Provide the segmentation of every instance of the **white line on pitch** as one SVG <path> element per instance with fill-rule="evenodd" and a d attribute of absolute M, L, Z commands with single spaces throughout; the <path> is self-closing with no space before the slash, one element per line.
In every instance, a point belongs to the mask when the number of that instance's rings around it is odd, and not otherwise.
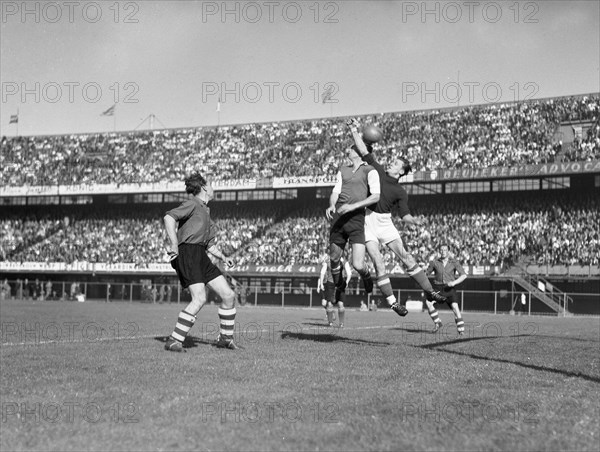
<path fill-rule="evenodd" d="M 140 339 L 145 339 L 163 336 L 165 334 L 150 334 L 152 335 L 122 336 L 91 339 L 78 339 L 62 341 L 53 340 L 33 342 L 28 341 L 22 342 L 16 342 L 0 343 L 0 347 L 17 346 L 31 346 L 59 344 L 82 343 L 92 343 L 112 341 L 117 341 L 134 342 Z M 380 325 L 372 326 L 350 327 L 345 327 L 341 329 L 336 327 L 330 327 L 326 325 L 316 325 L 309 327 L 303 327 L 298 331 L 321 331 L 325 334 L 332 329 L 336 334 L 344 331 L 353 330 L 359 330 L 382 329 L 394 327 L 398 325 Z M 295 329 L 277 330 L 273 329 L 251 330 L 251 334 L 270 332 L 295 332 L 299 329 Z M 241 333 L 234 331 L 234 335 Z"/>

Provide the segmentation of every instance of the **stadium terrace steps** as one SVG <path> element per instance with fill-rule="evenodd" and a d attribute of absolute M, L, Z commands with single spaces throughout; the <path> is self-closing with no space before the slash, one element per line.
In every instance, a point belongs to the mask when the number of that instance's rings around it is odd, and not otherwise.
<path fill-rule="evenodd" d="M 516 274 L 511 275 L 512 280 L 526 290 L 533 296 L 541 301 L 556 312 L 560 314 L 567 315 L 569 314 L 568 305 L 573 302 L 573 299 L 553 285 L 539 276 L 530 275 L 523 269 L 522 275 Z"/>

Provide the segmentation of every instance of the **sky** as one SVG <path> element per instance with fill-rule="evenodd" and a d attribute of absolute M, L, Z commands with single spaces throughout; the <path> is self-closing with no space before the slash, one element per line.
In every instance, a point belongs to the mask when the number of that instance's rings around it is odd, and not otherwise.
<path fill-rule="evenodd" d="M 26 2 L 1 0 L 0 75 L 2 87 L 0 135 L 27 135 L 78 133 L 157 128 L 195 127 L 419 110 L 600 92 L 600 1 L 437 1 L 259 1 L 255 2 L 187 1 L 84 1 Z M 115 104 L 114 115 L 101 115 Z M 11 116 L 18 114 L 18 124 L 9 124 Z"/>

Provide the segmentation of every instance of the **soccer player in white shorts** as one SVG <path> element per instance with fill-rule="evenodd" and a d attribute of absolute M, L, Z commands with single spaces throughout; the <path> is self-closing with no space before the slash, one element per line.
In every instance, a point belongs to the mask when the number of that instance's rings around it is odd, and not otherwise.
<path fill-rule="evenodd" d="M 380 198 L 378 202 L 367 207 L 365 218 L 365 239 L 367 251 L 373 260 L 377 274 L 377 284 L 392 309 L 399 315 L 404 316 L 408 313 L 406 308 L 399 303 L 393 294 L 390 281 L 379 248 L 380 243 L 385 245 L 392 250 L 404 265 L 410 277 L 425 291 L 427 299 L 436 302 L 445 302 L 447 299 L 434 290 L 423 269 L 419 266 L 414 258 L 405 248 L 399 233 L 393 223 L 391 213 L 394 206 L 399 206 L 401 220 L 406 223 L 421 226 L 422 222 L 411 215 L 408 206 L 408 195 L 406 191 L 399 183 L 399 178 L 412 171 L 410 164 L 401 157 L 394 158 L 387 171 L 378 163 L 358 132 L 358 123 L 355 119 L 348 121 L 358 151 L 364 161 L 378 171 L 380 178 Z"/>

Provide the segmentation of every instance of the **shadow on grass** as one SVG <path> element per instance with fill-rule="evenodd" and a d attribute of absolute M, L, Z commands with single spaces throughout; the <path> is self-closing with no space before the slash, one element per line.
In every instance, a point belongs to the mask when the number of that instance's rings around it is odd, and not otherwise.
<path fill-rule="evenodd" d="M 183 348 L 194 348 L 201 344 L 206 345 L 211 345 L 216 346 L 216 340 L 212 340 L 204 339 L 193 336 L 188 336 L 183 343 Z M 164 344 L 169 338 L 169 336 L 158 336 L 154 338 L 154 339 Z"/>
<path fill-rule="evenodd" d="M 488 356 L 481 356 L 476 354 L 458 350 L 451 350 L 438 347 L 460 343 L 465 343 L 483 340 L 489 340 L 489 337 L 479 337 L 475 338 L 454 339 L 446 341 L 433 343 L 422 345 L 416 345 L 406 344 L 412 347 L 428 349 L 450 354 L 469 357 L 473 359 L 487 361 L 502 363 L 513 364 L 525 368 L 540 371 L 544 371 L 559 374 L 568 377 L 574 377 L 597 383 L 600 383 L 600 378 L 578 372 L 564 370 L 532 364 L 527 364 L 519 361 Z M 531 338 L 531 335 L 523 334 L 525 335 L 513 335 L 509 338 L 524 337 Z"/>
<path fill-rule="evenodd" d="M 328 343 L 335 342 L 341 342 L 353 344 L 364 345 L 379 347 L 385 347 L 393 344 L 388 342 L 372 341 L 348 338 L 337 335 L 337 332 L 320 334 L 322 333 L 312 333 L 292 332 L 284 331 L 281 335 L 281 340 L 289 339 L 308 340 L 316 342 L 324 342 Z"/>
<path fill-rule="evenodd" d="M 326 321 L 323 321 L 319 322 L 303 322 L 302 325 L 313 326 L 324 327 L 328 327 L 328 323 Z M 316 318 L 315 320 L 317 320 Z"/>
<path fill-rule="evenodd" d="M 588 343 L 587 342 L 595 343 L 599 343 L 599 340 L 594 338 L 588 338 L 590 339 L 585 338 L 565 336 L 556 336 L 533 333 L 533 334 L 529 335 L 530 338 L 539 338 L 554 339 L 565 340 Z"/>
<path fill-rule="evenodd" d="M 390 328 L 390 330 L 398 330 L 405 331 L 411 333 L 423 333 L 421 334 L 428 333 L 432 333 L 432 331 L 425 330 L 416 328 L 406 328 L 399 327 L 395 328 Z"/>

